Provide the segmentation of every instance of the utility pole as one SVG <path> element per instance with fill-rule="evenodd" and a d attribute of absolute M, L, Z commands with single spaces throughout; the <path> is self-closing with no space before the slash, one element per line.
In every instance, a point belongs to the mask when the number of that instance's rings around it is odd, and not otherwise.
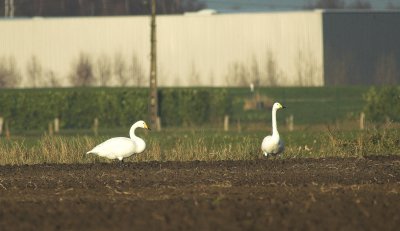
<path fill-rule="evenodd" d="M 149 114 L 151 127 L 152 127 L 156 130 L 158 130 L 157 118 L 158 118 L 158 106 L 157 83 L 157 76 L 156 53 L 156 0 L 152 0 L 151 7 L 151 55 L 150 78 L 149 110 Z"/>

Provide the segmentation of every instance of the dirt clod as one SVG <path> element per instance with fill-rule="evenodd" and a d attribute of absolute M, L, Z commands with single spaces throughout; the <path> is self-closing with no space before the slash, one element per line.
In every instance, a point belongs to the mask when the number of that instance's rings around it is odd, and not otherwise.
<path fill-rule="evenodd" d="M 52 164 L 25 166 L 0 166 L 0 230 L 196 230 L 398 230 L 400 223 L 400 156 L 387 156 L 385 157 L 267 160 L 245 161 L 191 162 L 160 162 L 112 164 L 101 163 L 72 165 Z"/>

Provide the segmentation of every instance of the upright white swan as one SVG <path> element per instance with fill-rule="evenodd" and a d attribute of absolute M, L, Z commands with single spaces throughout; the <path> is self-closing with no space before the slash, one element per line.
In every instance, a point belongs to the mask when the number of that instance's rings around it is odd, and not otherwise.
<path fill-rule="evenodd" d="M 273 104 L 272 111 L 272 135 L 267 136 L 263 139 L 262 143 L 261 148 L 265 156 L 268 157 L 268 155 L 276 155 L 282 153 L 284 150 L 284 144 L 282 140 L 280 138 L 279 133 L 277 128 L 276 115 L 277 110 L 279 109 L 286 108 L 279 103 L 277 102 Z"/>
<path fill-rule="evenodd" d="M 108 158 L 109 159 L 118 159 L 121 161 L 125 158 L 130 156 L 134 154 L 143 152 L 146 147 L 146 144 L 144 140 L 140 138 L 135 135 L 135 128 L 142 128 L 150 130 L 146 123 L 141 120 L 133 124 L 130 130 L 129 135 L 130 133 L 130 138 L 124 137 L 117 137 L 109 139 L 98 145 L 91 150 L 85 154 L 95 154 L 99 156 Z"/>

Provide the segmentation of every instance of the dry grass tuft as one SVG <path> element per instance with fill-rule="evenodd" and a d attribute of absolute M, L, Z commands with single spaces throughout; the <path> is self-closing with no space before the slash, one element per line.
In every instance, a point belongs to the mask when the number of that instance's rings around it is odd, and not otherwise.
<path fill-rule="evenodd" d="M 263 158 L 260 147 L 264 132 L 257 134 L 250 133 L 196 132 L 192 132 L 164 133 L 143 134 L 147 147 L 145 151 L 124 160 L 125 161 L 188 161 L 199 160 L 204 161 L 227 160 L 246 160 Z M 296 132 L 281 134 L 286 142 L 286 149 L 282 156 L 274 158 L 295 158 L 310 157 L 314 158 L 334 156 L 345 157 L 358 157 L 370 155 L 400 154 L 400 138 L 399 130 L 388 124 L 380 127 L 376 127 L 363 131 L 340 131 L 329 128 L 322 132 Z M 113 161 L 93 155 L 86 155 L 86 152 L 105 139 L 105 137 L 79 136 L 66 137 L 62 136 L 49 136 L 45 135 L 37 139 L 14 138 L 10 140 L 0 138 L 0 165 L 10 164 L 14 165 L 48 163 L 78 163 L 111 162 Z"/>

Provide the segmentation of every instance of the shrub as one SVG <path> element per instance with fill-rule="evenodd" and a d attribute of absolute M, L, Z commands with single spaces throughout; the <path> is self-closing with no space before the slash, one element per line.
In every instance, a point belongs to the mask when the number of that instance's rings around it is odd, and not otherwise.
<path fill-rule="evenodd" d="M 388 119 L 395 121 L 400 121 L 400 102 L 399 104 L 400 96 L 400 89 L 397 87 L 384 87 L 380 89 L 373 87 L 363 96 L 366 102 L 365 111 L 367 118 L 373 121 L 380 122 L 384 121 Z"/>

